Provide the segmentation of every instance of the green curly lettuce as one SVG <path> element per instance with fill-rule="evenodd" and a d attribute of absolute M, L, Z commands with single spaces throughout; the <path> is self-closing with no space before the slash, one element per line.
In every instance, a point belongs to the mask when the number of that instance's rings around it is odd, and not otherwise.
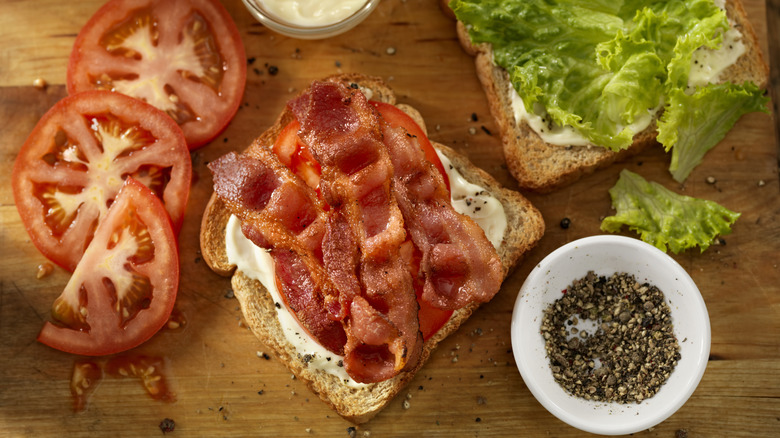
<path fill-rule="evenodd" d="M 694 168 L 700 164 L 705 154 L 722 140 L 741 116 L 747 113 L 760 111 L 768 112 L 767 105 L 768 99 L 758 87 L 750 82 L 741 86 L 732 84 L 721 84 L 697 89 L 693 94 L 675 92 L 671 94 L 666 109 L 658 123 L 658 140 L 667 150 L 672 149 L 672 156 L 669 170 L 676 181 L 683 182 Z"/>
<path fill-rule="evenodd" d="M 677 194 L 656 183 L 647 181 L 637 174 L 624 169 L 614 187 L 609 190 L 613 206 L 617 210 L 615 215 L 604 218 L 601 224 L 601 230 L 607 232 L 618 232 L 625 224 L 632 231 L 637 232 L 642 240 L 666 252 L 668 247 L 674 254 L 699 245 L 702 252 L 708 248 L 717 236 L 729 234 L 734 223 L 741 215 L 712 201 L 695 198 Z"/>
<path fill-rule="evenodd" d="M 618 150 L 632 145 L 634 132 L 630 125 L 662 104 L 668 83 L 667 67 L 677 58 L 688 58 L 701 45 L 716 46 L 720 37 L 719 29 L 729 28 L 725 14 L 709 0 L 584 1 L 580 0 L 453 0 L 450 4 L 459 20 L 467 24 L 471 40 L 476 43 L 487 42 L 492 46 L 495 62 L 509 73 L 513 84 L 529 112 L 533 112 L 534 104 L 540 102 L 556 124 L 572 126 L 594 144 Z M 675 75 L 687 77 L 687 71 Z"/>
<path fill-rule="evenodd" d="M 742 114 L 759 109 L 755 88 L 742 87 L 749 97 L 729 86 L 707 85 L 690 96 L 686 95 L 693 53 L 701 47 L 716 49 L 722 44 L 723 34 L 729 27 L 726 13 L 709 0 L 451 0 L 450 5 L 459 20 L 466 24 L 472 43 L 490 43 L 494 54 L 494 62 L 509 73 L 512 84 L 531 114 L 541 104 L 555 124 L 571 126 L 592 143 L 615 151 L 628 148 L 641 125 L 632 126 L 635 122 L 647 119 L 663 106 L 668 114 L 659 125 L 659 141 L 677 156 L 673 172 L 678 181 L 683 179 L 698 161 L 696 157 L 715 145 Z M 705 135 L 705 129 L 717 131 Z M 708 113 L 702 108 L 717 109 Z M 736 103 L 739 109 L 729 108 Z"/>

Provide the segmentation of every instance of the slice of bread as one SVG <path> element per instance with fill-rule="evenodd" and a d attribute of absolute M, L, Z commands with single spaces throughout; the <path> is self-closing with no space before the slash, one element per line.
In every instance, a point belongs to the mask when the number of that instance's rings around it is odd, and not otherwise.
<path fill-rule="evenodd" d="M 491 112 L 498 125 L 507 166 L 521 188 L 542 193 L 549 192 L 574 182 L 580 178 L 612 163 L 636 154 L 646 147 L 656 143 L 656 122 L 651 123 L 644 131 L 635 134 L 633 143 L 629 148 L 616 152 L 603 147 L 589 146 L 565 146 L 548 144 L 524 122 L 516 123 L 511 104 L 510 92 L 511 82 L 507 72 L 493 63 L 493 53 L 489 43 L 472 44 L 466 26 L 461 22 L 457 22 L 457 34 L 460 42 L 467 53 L 475 57 L 476 72 L 485 92 Z M 720 76 L 722 81 L 740 84 L 749 80 L 764 89 L 768 80 L 768 67 L 762 55 L 757 37 L 739 0 L 727 0 L 725 13 L 742 34 L 746 52 Z M 448 5 L 449 0 L 442 0 L 441 6 L 448 16 L 453 14 Z"/>
<path fill-rule="evenodd" d="M 257 281 L 236 270 L 228 259 L 225 246 L 225 231 L 230 212 L 216 195 L 212 195 L 203 215 L 200 238 L 202 257 L 214 271 L 222 275 L 232 275 L 232 286 L 247 322 L 255 334 L 267 347 L 272 348 L 277 356 L 297 378 L 305 382 L 309 388 L 344 418 L 357 424 L 365 422 L 374 416 L 400 392 L 427 360 L 438 344 L 457 329 L 479 306 L 471 305 L 456 311 L 442 329 L 425 342 L 419 363 L 413 368 L 385 381 L 356 388 L 344 384 L 339 378 L 316 369 L 310 369 L 292 344 L 288 342 L 277 319 L 274 301 L 266 289 Z M 544 222 L 538 210 L 519 193 L 503 188 L 489 174 L 475 167 L 457 152 L 443 145 L 434 143 L 435 147 L 451 160 L 451 164 L 470 182 L 482 186 L 503 204 L 508 225 L 498 252 L 506 276 L 529 250 L 535 246 L 544 233 Z M 327 79 L 357 85 L 372 99 L 395 104 L 395 96 L 381 79 L 353 74 L 332 77 Z M 248 148 L 265 147 L 273 143 L 279 132 L 293 118 L 286 108 L 275 124 L 254 141 Z M 397 105 L 409 114 L 425 129 L 423 121 L 419 113 L 408 105 Z"/>

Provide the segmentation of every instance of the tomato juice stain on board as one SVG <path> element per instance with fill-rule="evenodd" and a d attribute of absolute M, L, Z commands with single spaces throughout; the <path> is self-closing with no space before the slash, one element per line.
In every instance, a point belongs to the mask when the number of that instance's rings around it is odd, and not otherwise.
<path fill-rule="evenodd" d="M 140 381 L 144 389 L 151 399 L 169 403 L 175 402 L 177 398 L 176 394 L 169 388 L 168 381 L 165 371 L 166 367 L 164 358 L 139 354 L 127 354 L 105 359 L 97 359 L 75 360 L 70 385 L 74 413 L 86 410 L 90 398 L 105 377 L 120 378 L 132 378 Z"/>

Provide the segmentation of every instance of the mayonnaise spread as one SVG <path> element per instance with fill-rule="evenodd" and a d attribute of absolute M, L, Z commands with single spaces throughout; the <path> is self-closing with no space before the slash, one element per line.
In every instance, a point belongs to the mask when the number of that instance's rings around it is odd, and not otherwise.
<path fill-rule="evenodd" d="M 306 331 L 302 329 L 294 316 L 289 312 L 276 286 L 273 260 L 267 251 L 255 245 L 242 234 L 240 220 L 231 215 L 226 228 L 226 250 L 229 262 L 245 275 L 260 282 L 269 292 L 276 305 L 277 318 L 289 343 L 295 347 L 299 355 L 308 359 L 308 367 L 321 370 L 342 379 L 345 384 L 356 387 L 364 386 L 351 379 L 343 368 L 342 357 L 327 350 L 314 340 Z M 451 201 L 455 210 L 472 218 L 484 230 L 489 241 L 497 248 L 501 244 L 507 225 L 507 218 L 502 204 L 482 187 L 468 182 L 451 164 L 450 160 L 437 151 L 449 179 L 451 192 Z"/>
<path fill-rule="evenodd" d="M 330 25 L 339 22 L 352 15 L 368 2 L 366 0 L 255 0 L 265 11 L 281 20 L 294 25 L 305 27 L 316 27 Z"/>

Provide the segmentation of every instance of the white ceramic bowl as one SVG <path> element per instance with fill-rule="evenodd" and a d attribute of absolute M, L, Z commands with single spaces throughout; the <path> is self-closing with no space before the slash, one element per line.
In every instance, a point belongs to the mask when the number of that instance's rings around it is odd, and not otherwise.
<path fill-rule="evenodd" d="M 301 39 L 322 39 L 331 37 L 345 32 L 351 29 L 360 23 L 369 16 L 379 3 L 380 0 L 369 0 L 353 14 L 346 18 L 336 23 L 319 26 L 303 26 L 288 22 L 278 18 L 264 9 L 260 1 L 256 0 L 242 0 L 248 11 L 261 23 L 272 30 L 280 34 L 291 37 Z"/>
<path fill-rule="evenodd" d="M 711 342 L 710 324 L 707 310 L 699 290 L 685 270 L 672 258 L 656 248 L 637 239 L 615 235 L 604 235 L 584 238 L 567 244 L 552 252 L 533 269 L 521 288 L 514 307 L 511 326 L 511 339 L 514 356 L 519 370 L 526 385 L 538 401 L 556 417 L 574 427 L 588 432 L 605 435 L 629 434 L 645 430 L 658 424 L 676 412 L 689 398 L 699 383 L 707 365 Z M 622 272 L 633 274 L 640 283 L 647 282 L 658 287 L 664 294 L 671 311 L 675 334 L 679 342 L 681 358 L 667 381 L 654 396 L 640 403 L 627 404 L 590 401 L 570 395 L 553 378 L 540 329 L 543 313 L 549 304 L 560 298 L 562 290 L 570 286 L 572 282 L 585 276 L 590 271 L 606 276 Z"/>

